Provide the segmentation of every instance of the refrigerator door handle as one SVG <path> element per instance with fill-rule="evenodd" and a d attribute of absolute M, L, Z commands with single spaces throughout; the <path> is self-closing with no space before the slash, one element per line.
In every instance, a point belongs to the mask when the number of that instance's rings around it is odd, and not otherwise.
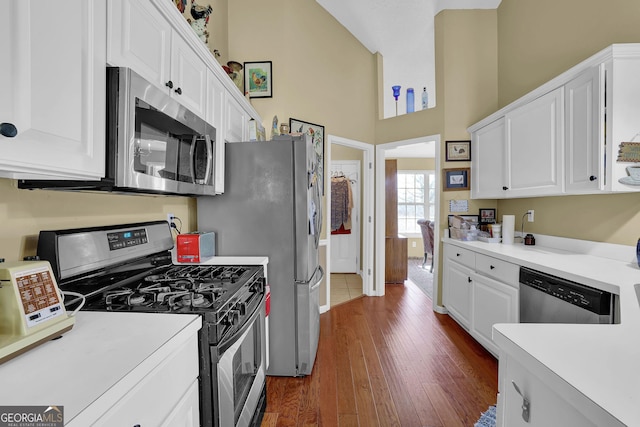
<path fill-rule="evenodd" d="M 311 280 L 305 281 L 295 281 L 296 285 L 311 285 L 311 291 L 315 290 L 319 285 L 320 287 L 321 282 L 325 275 L 324 269 L 320 266 L 317 266 L 316 269 L 310 279 Z M 318 277 L 316 279 L 316 276 L 320 276 Z"/>

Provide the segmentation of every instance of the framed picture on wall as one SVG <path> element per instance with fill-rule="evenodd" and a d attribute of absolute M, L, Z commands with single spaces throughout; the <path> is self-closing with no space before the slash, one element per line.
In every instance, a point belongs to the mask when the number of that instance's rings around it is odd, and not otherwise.
<path fill-rule="evenodd" d="M 259 62 L 244 62 L 244 87 L 250 98 L 271 98 L 273 94 L 272 79 L 272 61 L 263 61 Z"/>
<path fill-rule="evenodd" d="M 496 209 L 490 208 L 480 208 L 479 211 L 480 224 L 491 224 L 496 223 Z"/>
<path fill-rule="evenodd" d="M 311 135 L 313 144 L 318 161 L 318 166 L 317 177 L 322 195 L 324 195 L 324 126 L 308 122 L 293 118 L 289 118 L 289 128 L 291 133 L 305 133 Z"/>
<path fill-rule="evenodd" d="M 458 168 L 456 169 L 443 169 L 443 191 L 455 191 L 470 190 L 470 168 Z"/>
<path fill-rule="evenodd" d="M 446 154 L 446 161 L 471 161 L 471 154 L 470 150 L 471 140 L 465 140 L 463 141 L 446 141 L 445 144 Z"/>

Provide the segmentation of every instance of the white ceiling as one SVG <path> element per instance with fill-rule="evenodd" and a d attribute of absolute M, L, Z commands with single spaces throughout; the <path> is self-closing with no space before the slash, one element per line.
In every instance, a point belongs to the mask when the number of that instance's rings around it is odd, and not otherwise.
<path fill-rule="evenodd" d="M 434 26 L 434 15 L 445 9 L 496 9 L 502 0 L 315 0 L 362 43 L 372 53 L 378 52 L 384 57 L 383 83 L 385 88 L 384 117 L 394 117 L 396 107 L 390 86 L 398 85 L 402 87 L 398 103 L 398 115 L 406 112 L 406 88 L 414 87 L 416 111 L 421 108 L 421 89 L 426 86 L 429 93 L 429 107 L 433 107 L 435 103 Z"/>
<path fill-rule="evenodd" d="M 358 39 L 371 53 L 379 52 L 385 56 L 395 49 L 402 49 L 403 45 L 410 44 L 419 44 L 416 34 L 422 31 L 425 24 L 432 29 L 432 20 L 436 14 L 445 9 L 496 9 L 502 0 L 333 0 L 315 0 Z"/>

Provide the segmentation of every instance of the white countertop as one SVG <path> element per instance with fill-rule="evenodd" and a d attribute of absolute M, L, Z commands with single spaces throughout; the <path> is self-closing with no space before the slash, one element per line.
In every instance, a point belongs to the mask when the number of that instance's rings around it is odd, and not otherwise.
<path fill-rule="evenodd" d="M 64 405 L 65 424 L 69 422 L 90 405 L 100 400 L 102 406 L 113 404 L 122 396 L 117 390 L 128 390 L 136 384 L 125 384 L 127 375 L 142 364 L 157 363 L 190 336 L 201 328 L 201 316 L 188 314 L 92 312 L 81 311 L 76 316 L 75 325 L 59 339 L 49 341 L 0 365 L 0 405 Z"/>
<path fill-rule="evenodd" d="M 208 265 L 258 265 L 267 266 L 269 259 L 265 256 L 215 256 L 207 258 L 197 264 Z M 175 248 L 171 250 L 172 258 L 172 262 L 177 265 L 194 265 L 194 263 L 183 263 L 177 261 L 176 252 Z"/>
<path fill-rule="evenodd" d="M 605 257 L 612 255 L 598 249 L 587 248 L 587 254 L 543 246 L 506 245 L 501 243 L 465 242 L 446 238 L 445 242 L 468 248 L 481 253 L 611 292 L 619 295 L 620 309 L 620 324 L 610 325 L 530 324 L 502 324 L 494 326 L 494 340 L 508 351 L 518 347 L 524 351 L 625 425 L 640 426 L 640 309 L 634 287 L 635 283 L 640 283 L 640 269 L 636 263 L 629 261 L 635 258 L 635 247 L 628 246 L 628 257 L 624 248 L 614 248 L 613 255 L 622 253 L 618 260 Z"/>

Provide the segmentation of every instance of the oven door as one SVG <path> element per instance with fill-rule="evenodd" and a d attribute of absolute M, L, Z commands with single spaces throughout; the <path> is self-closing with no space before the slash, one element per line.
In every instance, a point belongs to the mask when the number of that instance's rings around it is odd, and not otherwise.
<path fill-rule="evenodd" d="M 247 322 L 246 327 L 242 329 L 217 349 L 219 362 L 217 367 L 218 377 L 218 426 L 235 426 L 240 427 L 249 426 L 258 407 L 265 382 L 265 359 L 266 355 L 265 336 L 265 306 L 263 298 L 262 303 Z M 215 360 L 214 354 L 211 360 Z M 216 351 L 213 347 L 211 351 Z"/>

